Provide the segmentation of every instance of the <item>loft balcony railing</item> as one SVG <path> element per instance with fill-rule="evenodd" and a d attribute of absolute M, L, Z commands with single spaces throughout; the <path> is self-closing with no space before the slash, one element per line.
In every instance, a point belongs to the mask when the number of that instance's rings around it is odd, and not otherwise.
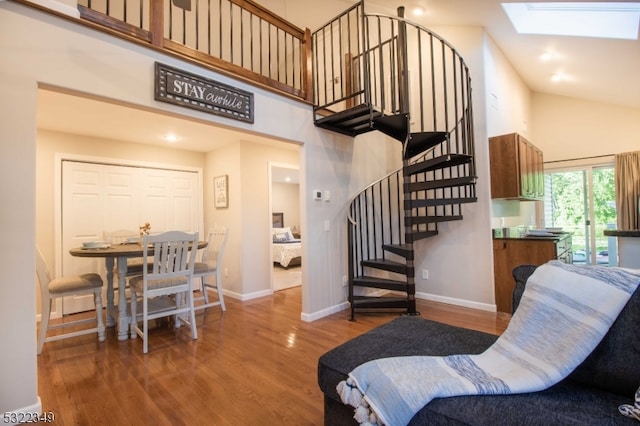
<path fill-rule="evenodd" d="M 78 7 L 82 19 L 90 21 L 122 36 L 206 66 L 307 102 L 312 101 L 310 62 L 310 30 L 297 27 L 250 0 L 79 0 Z"/>

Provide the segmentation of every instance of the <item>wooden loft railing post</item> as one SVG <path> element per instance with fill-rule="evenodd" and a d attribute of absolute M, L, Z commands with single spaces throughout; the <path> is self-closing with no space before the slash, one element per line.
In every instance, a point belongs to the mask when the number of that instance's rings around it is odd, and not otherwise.
<path fill-rule="evenodd" d="M 164 15 L 163 0 L 150 0 L 150 22 L 151 44 L 158 47 L 162 48 L 164 44 Z"/>
<path fill-rule="evenodd" d="M 314 102 L 313 88 L 312 55 L 312 40 L 311 31 L 307 28 L 304 32 L 304 38 L 302 44 L 301 67 L 302 65 L 302 92 L 305 100 L 310 103 Z"/>

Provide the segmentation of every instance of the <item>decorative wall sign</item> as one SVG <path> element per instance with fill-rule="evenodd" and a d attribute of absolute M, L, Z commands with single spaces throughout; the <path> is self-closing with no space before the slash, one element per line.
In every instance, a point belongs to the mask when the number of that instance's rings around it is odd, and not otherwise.
<path fill-rule="evenodd" d="M 223 175 L 221 176 L 214 177 L 214 204 L 216 209 L 223 208 L 228 208 L 228 175 Z"/>
<path fill-rule="evenodd" d="M 253 110 L 253 94 L 245 91 L 156 62 L 155 67 L 155 100 L 166 102 L 250 123 L 254 123 Z"/>

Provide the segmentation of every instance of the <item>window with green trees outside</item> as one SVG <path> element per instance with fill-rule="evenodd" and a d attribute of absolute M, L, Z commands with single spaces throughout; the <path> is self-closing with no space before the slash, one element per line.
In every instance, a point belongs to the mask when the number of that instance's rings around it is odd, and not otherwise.
<path fill-rule="evenodd" d="M 615 189 L 614 184 L 614 169 L 612 165 L 596 167 L 584 167 L 575 169 L 557 170 L 545 173 L 545 196 L 544 205 L 545 227 L 562 227 L 564 231 L 572 233 L 573 255 L 573 262 L 577 264 L 601 264 L 613 266 L 617 265 L 617 238 L 603 235 L 604 229 L 615 229 L 616 223 Z"/>

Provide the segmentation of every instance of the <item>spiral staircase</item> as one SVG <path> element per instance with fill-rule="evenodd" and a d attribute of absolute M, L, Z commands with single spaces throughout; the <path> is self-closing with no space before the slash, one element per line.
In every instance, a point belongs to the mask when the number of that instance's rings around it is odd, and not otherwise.
<path fill-rule="evenodd" d="M 379 131 L 398 141 L 398 149 L 402 149 L 402 167 L 378 180 L 353 197 L 348 210 L 348 298 L 351 308 L 351 320 L 355 319 L 355 311 L 374 310 L 400 310 L 410 315 L 417 315 L 415 296 L 414 246 L 417 241 L 438 235 L 438 223 L 463 219 L 462 208 L 464 204 L 477 201 L 470 76 L 464 60 L 448 42 L 431 31 L 404 19 L 404 8 L 398 8 L 398 16 L 367 14 L 362 0 L 313 34 L 314 109 L 316 126 L 346 135 L 355 136 L 372 131 Z"/>

